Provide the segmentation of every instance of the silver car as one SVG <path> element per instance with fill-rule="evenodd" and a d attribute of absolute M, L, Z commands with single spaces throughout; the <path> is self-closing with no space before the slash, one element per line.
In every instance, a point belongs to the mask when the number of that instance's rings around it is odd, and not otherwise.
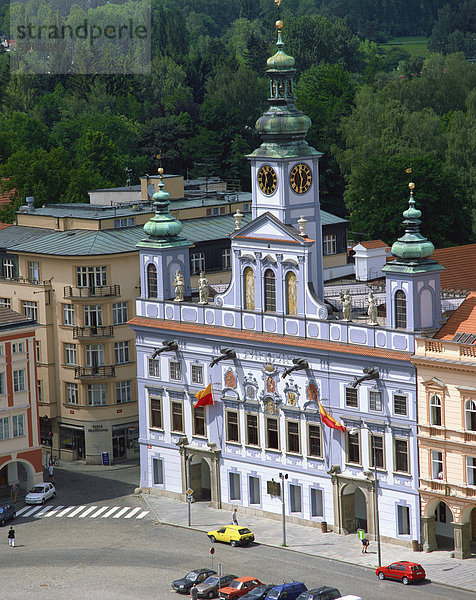
<path fill-rule="evenodd" d="M 220 577 L 220 578 L 216 575 L 212 575 L 208 577 L 205 581 L 197 586 L 198 596 L 200 598 L 214 598 L 218 596 L 218 590 L 227 586 L 230 581 L 236 579 L 236 575 L 227 574 Z M 220 580 L 220 587 L 219 584 L 219 578 Z"/>
<path fill-rule="evenodd" d="M 51 484 L 46 482 L 42 482 L 35 485 L 25 497 L 25 504 L 44 504 L 48 499 L 56 497 L 56 492 L 55 487 Z"/>

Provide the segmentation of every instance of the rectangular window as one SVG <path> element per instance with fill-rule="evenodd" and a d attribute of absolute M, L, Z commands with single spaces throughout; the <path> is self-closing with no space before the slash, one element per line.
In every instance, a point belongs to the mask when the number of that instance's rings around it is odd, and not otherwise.
<path fill-rule="evenodd" d="M 107 404 L 107 391 L 106 384 L 89 384 L 87 388 L 88 402 L 88 406 L 103 406 Z"/>
<path fill-rule="evenodd" d="M 240 475 L 237 473 L 229 473 L 229 492 L 230 498 L 229 496 L 230 501 L 237 500 L 241 500 L 241 496 Z"/>
<path fill-rule="evenodd" d="M 431 450 L 431 473 L 432 479 L 443 479 L 444 475 L 443 468 L 443 452 Z"/>
<path fill-rule="evenodd" d="M 184 432 L 183 413 L 183 407 L 182 403 L 178 402 L 171 402 L 172 426 L 172 432 Z"/>
<path fill-rule="evenodd" d="M 466 457 L 467 484 L 468 485 L 472 486 L 476 486 L 476 457 Z"/>
<path fill-rule="evenodd" d="M 323 238 L 323 254 L 325 255 L 329 255 L 336 254 L 336 237 L 335 233 L 330 235 L 324 235 Z"/>
<path fill-rule="evenodd" d="M 63 324 L 67 326 L 74 326 L 75 324 L 75 315 L 74 306 L 70 304 L 63 304 Z"/>
<path fill-rule="evenodd" d="M 253 504 L 260 504 L 260 482 L 258 477 L 249 476 L 249 501 L 250 505 Z"/>
<path fill-rule="evenodd" d="M 353 407 L 358 408 L 358 392 L 357 388 L 347 387 L 345 389 L 345 405 L 348 407 Z"/>
<path fill-rule="evenodd" d="M 292 421 L 286 421 L 287 435 L 287 452 L 300 454 L 300 436 L 299 423 Z"/>
<path fill-rule="evenodd" d="M 85 348 L 86 366 L 94 369 L 100 366 L 104 366 L 104 345 L 86 345 Z"/>
<path fill-rule="evenodd" d="M 347 462 L 354 464 L 360 464 L 360 433 L 351 434 L 347 431 Z"/>
<path fill-rule="evenodd" d="M 369 390 L 369 410 L 374 411 L 382 411 L 382 401 L 381 392 L 379 391 L 375 391 L 371 390 L 370 392 Z"/>
<path fill-rule="evenodd" d="M 115 364 L 122 364 L 130 362 L 129 344 L 128 340 L 123 342 L 117 342 L 114 344 L 115 360 Z"/>
<path fill-rule="evenodd" d="M 125 403 L 132 402 L 131 380 L 116 382 L 116 403 L 119 404 Z"/>
<path fill-rule="evenodd" d="M 201 273 L 199 272 L 205 270 L 205 256 L 204 252 L 197 252 L 190 255 L 190 262 L 191 274 L 194 275 Z"/>
<path fill-rule="evenodd" d="M 370 458 L 369 463 L 372 468 L 384 468 L 384 439 L 383 435 L 375 435 L 371 434 L 370 437 Z"/>
<path fill-rule="evenodd" d="M 13 354 L 22 353 L 24 352 L 24 343 L 22 342 L 18 342 L 20 343 L 13 343 L 12 346 L 12 352 Z"/>
<path fill-rule="evenodd" d="M 75 405 L 79 404 L 79 399 L 78 384 L 76 383 L 66 383 L 66 403 L 71 404 L 75 404 Z"/>
<path fill-rule="evenodd" d="M 5 374 L 4 372 L 0 372 L 0 395 L 6 394 L 5 393 Z"/>
<path fill-rule="evenodd" d="M 274 418 L 266 418 L 266 447 L 269 449 L 280 450 L 279 439 L 279 435 L 278 420 Z"/>
<path fill-rule="evenodd" d="M 192 365 L 191 368 L 191 377 L 192 383 L 199 384 L 203 384 L 203 367 L 200 365 Z"/>
<path fill-rule="evenodd" d="M 314 488 L 311 488 L 311 517 L 323 517 L 323 497 L 322 490 Z"/>
<path fill-rule="evenodd" d="M 12 299 L 3 297 L 1 298 L 0 299 L 0 306 L 11 309 L 11 300 Z"/>
<path fill-rule="evenodd" d="M 24 416 L 25 415 L 21 414 L 19 415 L 15 415 L 12 417 L 13 433 L 13 437 L 20 437 L 25 435 L 24 428 Z"/>
<path fill-rule="evenodd" d="M 160 377 L 160 360 L 156 359 L 149 359 L 148 362 L 148 367 L 149 376 L 152 377 Z"/>
<path fill-rule="evenodd" d="M 150 426 L 154 428 L 163 429 L 163 422 L 162 403 L 162 399 L 158 397 L 150 397 Z"/>
<path fill-rule="evenodd" d="M 41 380 L 37 380 L 37 393 L 38 401 L 40 404 L 43 400 L 43 385 Z"/>
<path fill-rule="evenodd" d="M 311 457 L 321 457 L 321 429 L 320 425 L 316 424 L 308 424 L 308 455 Z"/>
<path fill-rule="evenodd" d="M 76 365 L 77 363 L 77 352 L 76 345 L 67 343 L 68 344 L 64 344 L 64 346 L 65 364 L 70 365 Z"/>
<path fill-rule="evenodd" d="M 3 274 L 4 278 L 9 279 L 13 279 L 15 270 L 14 269 L 14 263 L 12 259 L 4 259 L 3 262 Z"/>
<path fill-rule="evenodd" d="M 205 427 L 205 407 L 198 407 L 193 409 L 193 434 L 197 436 L 206 436 Z"/>
<path fill-rule="evenodd" d="M 153 473 L 153 485 L 162 485 L 163 483 L 163 460 L 159 459 L 152 459 Z"/>
<path fill-rule="evenodd" d="M 410 510 L 408 506 L 397 505 L 398 531 L 398 535 L 410 535 Z"/>
<path fill-rule="evenodd" d="M 39 341 L 37 340 L 35 340 L 35 347 L 36 359 L 37 363 L 40 363 L 42 361 L 40 360 L 41 354 L 41 346 Z"/>
<path fill-rule="evenodd" d="M 39 263 L 37 262 L 29 262 L 28 265 L 29 279 L 31 282 L 38 283 L 40 279 L 39 268 Z"/>
<path fill-rule="evenodd" d="M 395 459 L 395 470 L 398 472 L 409 473 L 408 454 L 408 441 L 405 439 L 394 439 Z"/>
<path fill-rule="evenodd" d="M 107 275 L 106 277 L 107 270 L 105 266 L 100 266 L 96 267 L 90 266 L 85 267 L 76 267 L 77 287 L 79 288 L 83 287 L 90 288 L 101 287 L 107 285 Z"/>
<path fill-rule="evenodd" d="M 87 327 L 93 327 L 102 326 L 103 324 L 102 309 L 102 305 L 85 305 L 84 308 L 84 325 Z"/>
<path fill-rule="evenodd" d="M 226 441 L 239 443 L 239 431 L 238 416 L 238 412 L 234 411 L 226 411 Z"/>
<path fill-rule="evenodd" d="M 0 418 L 0 440 L 8 439 L 10 438 L 10 434 L 9 417 L 3 417 L 5 418 Z"/>
<path fill-rule="evenodd" d="M 23 301 L 22 305 L 23 307 L 23 314 L 29 319 L 33 320 L 38 321 L 38 304 L 37 302 L 29 301 Z"/>
<path fill-rule="evenodd" d="M 25 390 L 25 371 L 23 370 L 14 370 L 13 372 L 14 392 L 21 392 Z"/>
<path fill-rule="evenodd" d="M 222 267 L 225 271 L 231 269 L 231 248 L 223 248 L 222 251 Z"/>
<path fill-rule="evenodd" d="M 179 361 L 170 361 L 169 366 L 169 372 L 170 380 L 174 380 L 179 381 L 181 380 L 181 366 Z"/>
<path fill-rule="evenodd" d="M 290 513 L 300 513 L 302 510 L 301 491 L 301 487 L 297 485 L 289 484 L 290 506 Z"/>
<path fill-rule="evenodd" d="M 394 394 L 394 414 L 399 415 L 406 416 L 407 414 L 407 400 L 406 396 L 397 394 Z"/>
<path fill-rule="evenodd" d="M 113 304 L 113 324 L 118 325 L 127 323 L 128 319 L 128 302 L 119 302 Z"/>
<path fill-rule="evenodd" d="M 254 446 L 259 446 L 258 418 L 258 416 L 253 414 L 246 414 L 246 421 L 247 437 L 246 444 Z"/>

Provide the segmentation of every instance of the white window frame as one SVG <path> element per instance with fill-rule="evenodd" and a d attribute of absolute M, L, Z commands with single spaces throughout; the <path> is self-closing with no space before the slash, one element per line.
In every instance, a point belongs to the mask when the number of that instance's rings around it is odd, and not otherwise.
<path fill-rule="evenodd" d="M 227 247 L 229 248 L 222 248 L 222 266 L 223 270 L 230 270 L 232 267 L 232 259 L 231 248 Z"/>
<path fill-rule="evenodd" d="M 235 501 L 241 501 L 241 477 L 240 473 L 229 471 L 229 498 L 230 502 Z"/>
<path fill-rule="evenodd" d="M 393 414 L 397 416 L 403 416 L 407 417 L 408 415 L 408 399 L 407 395 L 397 392 L 393 394 Z M 405 412 L 397 412 L 396 409 L 396 399 L 397 397 L 405 400 Z"/>
<path fill-rule="evenodd" d="M 28 278 L 30 282 L 32 282 L 39 283 L 40 279 L 40 267 L 39 262 L 35 261 L 29 261 L 28 264 Z"/>
<path fill-rule="evenodd" d="M 346 408 L 353 408 L 358 409 L 359 407 L 359 393 L 358 388 L 354 388 L 347 385 L 344 389 L 344 404 Z M 348 402 L 348 391 L 352 393 L 352 397 L 353 396 L 355 392 L 356 399 L 356 405 L 352 404 Z"/>
<path fill-rule="evenodd" d="M 84 325 L 87 327 L 97 327 L 103 325 L 103 320 L 102 305 L 84 305 Z"/>
<path fill-rule="evenodd" d="M 5 393 L 5 372 L 0 372 L 0 395 L 4 395 Z"/>
<path fill-rule="evenodd" d="M 439 394 L 433 393 L 435 394 L 431 394 L 429 401 L 429 417 L 430 425 L 435 426 L 441 426 L 443 421 L 442 420 L 442 400 Z M 440 423 L 436 423 L 433 421 L 438 420 L 434 418 L 438 414 Z"/>
<path fill-rule="evenodd" d="M 76 344 L 66 343 L 64 345 L 64 356 L 65 364 L 67 365 L 71 365 L 76 366 L 77 364 L 77 348 Z"/>
<path fill-rule="evenodd" d="M 87 388 L 88 406 L 103 406 L 107 405 L 107 385 L 102 383 L 88 384 Z"/>
<path fill-rule="evenodd" d="M 436 480 L 440 480 L 444 478 L 444 456 L 442 451 L 436 450 L 430 450 L 431 471 L 431 475 L 432 479 Z"/>
<path fill-rule="evenodd" d="M 191 379 L 192 383 L 202 385 L 203 383 L 203 365 L 192 364 L 191 367 Z"/>
<path fill-rule="evenodd" d="M 117 303 L 113 303 L 113 325 L 121 325 L 127 323 L 128 319 L 128 302 L 119 302 Z"/>
<path fill-rule="evenodd" d="M 159 359 L 155 359 L 149 358 L 148 361 L 148 373 L 149 377 L 161 378 L 160 377 L 160 361 Z"/>
<path fill-rule="evenodd" d="M 9 298 L 4 297 L 0 298 L 0 306 L 11 309 L 11 299 Z"/>
<path fill-rule="evenodd" d="M 473 413 L 475 414 L 474 419 L 476 422 L 476 400 L 471 398 L 467 398 L 464 403 L 464 408 L 465 430 L 468 431 L 476 431 L 476 426 L 474 429 L 470 427 Z"/>
<path fill-rule="evenodd" d="M 122 404 L 132 402 L 132 387 L 131 380 L 127 380 L 121 381 L 116 382 L 116 404 Z"/>
<path fill-rule="evenodd" d="M 163 459 L 159 458 L 152 458 L 152 481 L 153 485 L 164 485 L 164 463 Z"/>
<path fill-rule="evenodd" d="M 63 304 L 63 325 L 68 326 L 74 326 L 75 324 L 75 309 L 74 305 L 70 304 Z"/>
<path fill-rule="evenodd" d="M 79 392 L 78 383 L 68 382 L 66 384 L 66 404 L 79 405 Z"/>
<path fill-rule="evenodd" d="M 227 443 L 240 444 L 241 439 L 240 434 L 240 418 L 239 411 L 229 409 L 225 409 L 225 438 Z M 229 436 L 229 417 L 232 413 L 236 418 L 236 425 L 237 439 L 231 439 Z M 232 427 L 236 426 L 233 422 Z"/>
<path fill-rule="evenodd" d="M 13 372 L 13 376 L 14 392 L 21 392 L 25 391 L 25 371 L 24 369 L 20 369 L 18 370 L 14 370 Z"/>
<path fill-rule="evenodd" d="M 180 361 L 174 360 L 170 360 L 169 363 L 169 377 L 171 381 L 181 381 L 182 379 L 182 372 L 181 365 Z"/>
<path fill-rule="evenodd" d="M 10 439 L 10 426 L 9 417 L 0 417 L 0 440 L 3 440 Z"/>
<path fill-rule="evenodd" d="M 200 274 L 201 271 L 205 271 L 205 252 L 195 252 L 190 254 L 190 260 L 191 274 L 194 275 Z"/>
<path fill-rule="evenodd" d="M 13 415 L 12 418 L 13 438 L 22 437 L 25 435 L 24 419 L 24 415 L 22 414 L 18 414 L 20 415 Z"/>
<path fill-rule="evenodd" d="M 101 344 L 97 345 L 85 345 L 85 353 L 86 367 L 90 368 L 95 367 L 104 366 L 104 345 Z M 97 361 L 95 364 L 93 358 L 97 356 Z"/>
<path fill-rule="evenodd" d="M 399 473 L 407 474 L 411 474 L 410 452 L 409 443 L 409 439 L 402 437 L 394 437 L 393 442 L 393 446 L 394 468 L 394 472 Z M 406 445 L 407 469 L 406 471 L 400 470 L 397 469 L 397 442 L 404 442 Z"/>
<path fill-rule="evenodd" d="M 38 321 L 38 303 L 33 301 L 22 301 L 22 307 L 24 316 L 29 319 L 36 321 Z"/>
<path fill-rule="evenodd" d="M 330 255 L 334 255 L 337 253 L 336 238 L 336 234 L 329 234 L 323 236 L 323 252 L 324 256 Z"/>
<path fill-rule="evenodd" d="M 476 456 L 466 456 L 466 469 L 467 485 L 472 486 L 476 486 Z"/>
<path fill-rule="evenodd" d="M 107 285 L 107 270 L 106 266 L 76 266 L 76 282 L 78 288 L 87 288 L 102 287 Z"/>
<path fill-rule="evenodd" d="M 382 399 L 382 393 L 380 390 L 370 389 L 369 392 L 369 411 L 376 412 L 382 412 L 383 408 Z M 371 407 L 373 403 L 375 407 Z"/>
<path fill-rule="evenodd" d="M 15 354 L 20 353 L 24 353 L 24 343 L 22 342 L 15 342 L 17 343 L 12 343 L 12 353 Z"/>
<path fill-rule="evenodd" d="M 123 341 L 119 342 L 114 342 L 114 349 L 115 363 L 116 365 L 121 364 L 125 364 L 130 362 L 130 352 L 129 341 Z"/>
<path fill-rule="evenodd" d="M 5 279 L 14 279 L 15 266 L 13 261 L 14 260 L 5 258 L 4 260 L 3 258 L 3 275 Z"/>

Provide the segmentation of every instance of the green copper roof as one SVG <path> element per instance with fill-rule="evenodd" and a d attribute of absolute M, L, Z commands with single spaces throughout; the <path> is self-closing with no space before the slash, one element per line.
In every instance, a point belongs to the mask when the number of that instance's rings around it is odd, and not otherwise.
<path fill-rule="evenodd" d="M 145 224 L 143 228 L 148 237 L 142 240 L 138 243 L 138 247 L 157 248 L 175 247 L 189 244 L 185 238 L 180 236 L 183 227 L 181 222 L 171 215 L 168 210 L 170 203 L 170 194 L 164 190 L 164 184 L 160 173 L 160 180 L 158 184 L 159 189 L 153 196 L 155 211 L 155 215 Z"/>
<path fill-rule="evenodd" d="M 409 208 L 403 212 L 404 219 L 405 233 L 392 246 L 391 253 L 397 259 L 387 265 L 382 270 L 387 271 L 422 272 L 426 271 L 439 270 L 443 268 L 435 261 L 428 258 L 434 253 L 434 245 L 420 233 L 421 215 L 421 211 L 415 208 L 415 201 L 413 197 L 413 193 L 414 183 L 409 183 L 410 190 Z"/>
<path fill-rule="evenodd" d="M 278 158 L 298 156 L 321 155 L 305 141 L 305 137 L 311 125 L 311 119 L 295 107 L 294 86 L 295 62 L 294 58 L 286 54 L 283 49 L 284 45 L 281 32 L 282 22 L 278 20 L 277 24 L 278 30 L 277 53 L 267 60 L 267 74 L 270 81 L 270 108 L 256 121 L 256 128 L 259 132 L 263 141 L 262 145 L 252 153 L 248 157 L 274 157 Z"/>

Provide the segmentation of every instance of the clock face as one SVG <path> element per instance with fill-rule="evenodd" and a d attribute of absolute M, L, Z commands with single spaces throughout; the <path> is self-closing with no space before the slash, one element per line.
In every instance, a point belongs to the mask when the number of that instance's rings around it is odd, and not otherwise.
<path fill-rule="evenodd" d="M 312 182 L 312 172 L 309 166 L 304 163 L 300 163 L 294 166 L 290 174 L 290 183 L 293 190 L 298 194 L 302 194 L 309 190 Z"/>
<path fill-rule="evenodd" d="M 277 184 L 277 177 L 276 173 L 272 167 L 268 165 L 263 165 L 265 166 L 261 167 L 258 173 L 258 181 L 260 188 L 265 195 L 270 195 L 276 190 Z"/>

